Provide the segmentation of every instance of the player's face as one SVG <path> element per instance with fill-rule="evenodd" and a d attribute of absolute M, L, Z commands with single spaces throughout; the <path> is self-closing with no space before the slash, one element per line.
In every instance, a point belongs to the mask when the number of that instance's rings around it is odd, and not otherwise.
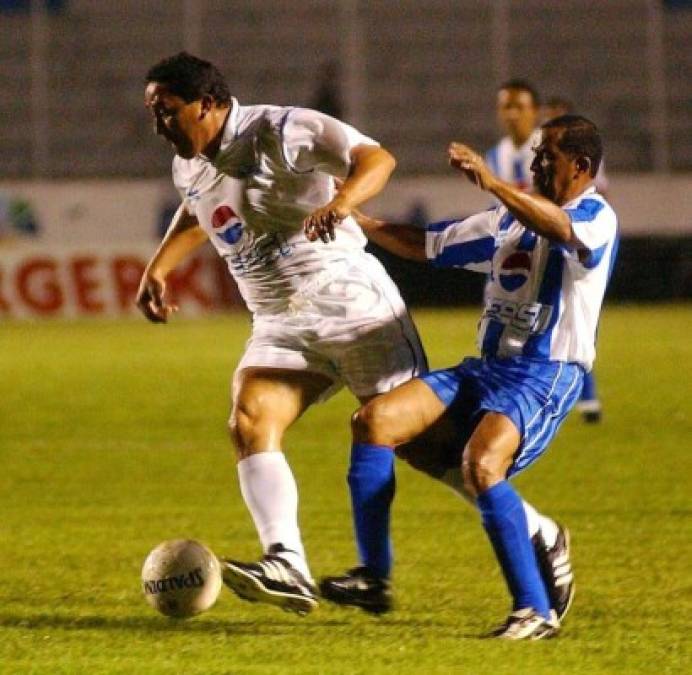
<path fill-rule="evenodd" d="M 504 131 L 516 142 L 520 144 L 527 140 L 536 126 L 538 111 L 531 93 L 523 90 L 513 89 L 501 89 L 497 96 L 497 111 L 499 123 Z"/>
<path fill-rule="evenodd" d="M 162 136 L 173 145 L 178 155 L 189 160 L 202 150 L 198 147 L 200 135 L 200 101 L 194 101 L 187 104 L 184 99 L 170 92 L 164 85 L 154 82 L 150 82 L 145 91 L 145 105 L 152 115 L 155 133 Z"/>
<path fill-rule="evenodd" d="M 563 152 L 558 146 L 563 130 L 559 128 L 543 129 L 540 145 L 535 149 L 535 157 L 532 163 L 533 181 L 536 192 L 558 204 L 563 203 L 563 196 L 567 194 L 573 180 L 577 173 L 576 160 Z"/>

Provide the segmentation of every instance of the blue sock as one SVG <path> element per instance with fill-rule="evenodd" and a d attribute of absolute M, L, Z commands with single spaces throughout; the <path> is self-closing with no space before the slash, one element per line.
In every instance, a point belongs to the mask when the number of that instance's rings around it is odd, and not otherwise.
<path fill-rule="evenodd" d="M 388 578 L 390 574 L 393 560 L 391 542 L 389 534 L 390 508 L 395 492 L 394 454 L 391 447 L 357 443 L 352 446 L 351 461 L 348 478 L 351 494 L 355 534 L 361 562 L 375 577 Z"/>
<path fill-rule="evenodd" d="M 483 525 L 491 541 L 514 602 L 514 610 L 532 607 L 546 618 L 550 618 L 550 602 L 540 574 L 537 560 L 528 532 L 528 526 L 521 498 L 508 481 L 501 481 L 478 496 L 477 503 L 481 512 Z"/>
<path fill-rule="evenodd" d="M 583 385 L 582 390 L 580 396 L 580 400 L 584 401 L 597 400 L 595 377 L 592 371 L 585 374 L 583 380 Z"/>

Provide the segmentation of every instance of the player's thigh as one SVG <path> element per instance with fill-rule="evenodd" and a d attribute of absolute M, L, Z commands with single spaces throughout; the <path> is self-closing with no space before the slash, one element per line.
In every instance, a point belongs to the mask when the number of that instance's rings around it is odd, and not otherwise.
<path fill-rule="evenodd" d="M 237 373 L 234 379 L 234 394 L 230 422 L 231 432 L 239 448 L 251 451 L 280 448 L 283 434 L 292 423 L 333 384 L 332 380 L 324 375 L 307 371 L 260 367 L 247 367 Z"/>
<path fill-rule="evenodd" d="M 427 384 L 415 378 L 384 394 L 374 397 L 358 410 L 353 419 L 354 438 L 358 441 L 397 446 L 408 442 L 430 428 L 444 415 L 446 407 Z"/>

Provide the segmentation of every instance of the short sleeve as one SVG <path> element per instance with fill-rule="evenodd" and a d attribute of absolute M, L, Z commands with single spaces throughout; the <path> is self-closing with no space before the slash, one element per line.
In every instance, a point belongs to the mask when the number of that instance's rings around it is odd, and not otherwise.
<path fill-rule="evenodd" d="M 564 249 L 567 259 L 587 270 L 597 267 L 617 237 L 617 221 L 614 211 L 602 198 L 586 197 L 578 202 L 575 207 L 564 209 L 572 222 L 572 228 L 577 245 Z"/>
<path fill-rule="evenodd" d="M 304 173 L 315 170 L 324 172 L 344 179 L 348 174 L 351 164 L 350 154 L 352 149 L 359 145 L 379 145 L 376 141 L 362 134 L 353 127 L 325 114 L 310 109 L 296 108 L 288 111 L 282 122 L 281 134 L 284 156 L 289 167 L 295 172 Z"/>
<path fill-rule="evenodd" d="M 459 267 L 478 272 L 487 273 L 491 271 L 491 263 L 495 248 L 497 210 L 493 209 L 473 215 L 463 220 L 442 221 L 430 224 L 426 229 L 426 256 L 436 267 Z"/>

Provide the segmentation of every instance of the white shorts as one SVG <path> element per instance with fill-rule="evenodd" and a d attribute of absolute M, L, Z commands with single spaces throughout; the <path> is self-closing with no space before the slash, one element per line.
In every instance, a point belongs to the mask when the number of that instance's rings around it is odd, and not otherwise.
<path fill-rule="evenodd" d="M 235 380 L 239 372 L 248 367 L 265 367 L 314 372 L 328 377 L 334 383 L 320 396 L 323 401 L 345 385 L 358 398 L 386 392 L 427 370 L 426 358 L 416 329 L 397 288 L 377 259 L 367 253 L 334 264 L 327 273 L 318 273 L 295 294 L 282 311 L 269 314 L 256 314 L 253 318 L 253 329 L 244 354 L 237 367 Z"/>

